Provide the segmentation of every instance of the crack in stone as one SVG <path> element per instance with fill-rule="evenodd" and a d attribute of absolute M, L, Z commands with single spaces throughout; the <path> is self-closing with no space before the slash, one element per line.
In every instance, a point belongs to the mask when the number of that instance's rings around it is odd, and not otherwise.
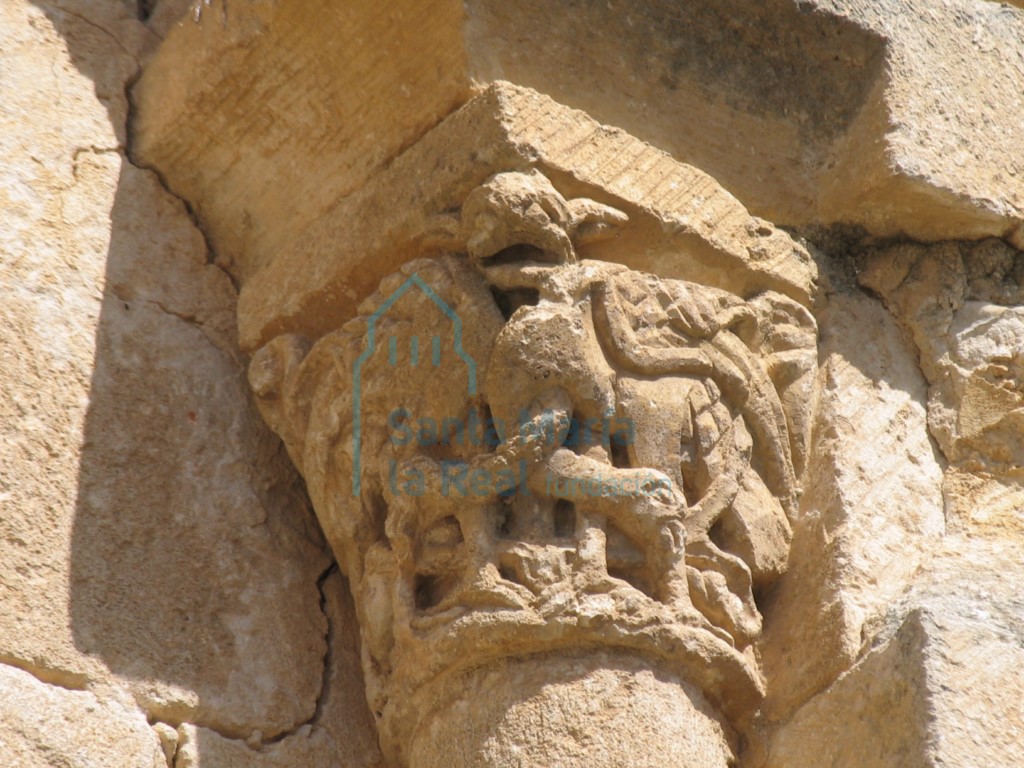
<path fill-rule="evenodd" d="M 195 327 L 203 332 L 204 323 L 196 316 L 176 311 L 168 307 L 163 303 L 157 300 L 149 299 L 141 299 L 142 303 L 155 307 L 160 311 L 166 314 L 177 318 L 187 324 Z M 123 301 L 127 301 L 119 296 L 117 297 Z M 214 341 L 210 339 L 211 343 Z"/>
<path fill-rule="evenodd" d="M 225 733 L 209 725 L 184 721 L 177 723 L 149 716 L 148 722 L 152 726 L 159 722 L 176 729 L 179 735 L 173 759 L 168 768 L 175 768 L 184 738 L 183 727 L 190 726 L 210 731 L 225 740 L 243 744 L 251 751 L 259 753 L 294 736 L 306 733 L 318 724 L 322 718 L 326 698 L 329 694 L 331 673 L 333 669 L 336 631 L 327 607 L 327 595 L 325 591 L 325 583 L 330 577 L 338 572 L 337 562 L 332 562 L 319 576 L 316 583 L 319 596 L 319 607 L 326 621 L 325 640 L 325 649 L 320 690 L 317 695 L 313 715 L 308 719 L 269 739 L 258 738 L 258 733 L 247 739 Z"/>
<path fill-rule="evenodd" d="M 207 724 L 184 721 L 176 723 L 158 720 L 150 716 L 150 723 L 161 722 L 177 729 L 179 737 L 169 768 L 173 768 L 178 763 L 184 734 L 182 728 L 187 725 L 207 730 L 226 740 L 243 743 L 253 751 L 258 752 L 270 745 L 281 742 L 316 724 L 322 715 L 323 701 L 328 687 L 333 655 L 334 629 L 326 609 L 326 595 L 323 588 L 327 578 L 338 569 L 334 562 L 318 578 L 319 605 L 327 624 L 325 635 L 326 648 L 324 656 L 321 687 L 317 695 L 313 714 L 309 720 L 298 724 L 271 739 L 252 738 L 246 739 L 231 735 Z M 139 162 L 133 152 L 135 118 L 137 107 L 132 96 L 132 89 L 141 76 L 142 68 L 140 64 L 134 73 L 125 81 L 124 93 L 127 104 L 126 134 L 126 145 L 110 151 L 123 151 L 124 159 L 138 170 L 151 173 L 165 193 L 179 201 L 192 224 L 202 237 L 206 251 L 206 264 L 215 266 L 227 276 L 237 295 L 239 287 L 237 281 L 218 261 L 209 236 L 190 201 L 175 192 L 159 169 Z M 142 298 L 142 302 L 199 330 L 218 350 L 223 347 L 206 332 L 203 321 L 193 315 L 176 311 L 156 300 Z M 84 151 L 90 151 L 95 148 L 76 150 L 75 158 Z M 112 291 L 117 298 L 126 303 L 130 301 Z M 231 355 L 238 362 L 238 350 Z"/>
<path fill-rule="evenodd" d="M 134 151 L 135 125 L 137 114 L 137 106 L 131 92 L 143 73 L 141 65 L 125 83 L 124 94 L 127 103 L 125 156 L 128 162 L 136 168 L 153 174 L 162 188 L 172 197 L 181 203 L 192 224 L 202 237 L 206 251 L 206 263 L 217 267 L 228 277 L 237 294 L 240 286 L 234 276 L 219 263 L 209 235 L 191 201 L 175 192 L 159 168 L 143 163 L 137 158 Z"/>
<path fill-rule="evenodd" d="M 145 23 L 156 9 L 158 0 L 136 0 L 136 10 L 139 21 Z"/>
<path fill-rule="evenodd" d="M 8 654 L 0 654 L 0 665 L 5 666 L 25 672 L 44 685 L 61 688 L 69 691 L 82 692 L 87 691 L 90 683 L 89 677 L 83 674 L 58 670 L 40 666 L 24 659 L 20 659 Z"/>
<path fill-rule="evenodd" d="M 133 149 L 134 131 L 133 127 L 137 108 L 132 96 L 132 89 L 141 77 L 143 68 L 137 61 L 136 70 L 126 79 L 123 91 L 126 104 L 125 145 L 114 150 L 122 152 L 125 161 L 138 170 L 152 174 L 163 191 L 174 199 L 180 202 L 193 227 L 203 239 L 205 251 L 205 264 L 214 266 L 226 275 L 232 286 L 237 297 L 239 286 L 236 280 L 218 261 L 209 236 L 192 205 L 187 199 L 174 192 L 159 169 L 137 162 Z M 236 364 L 244 370 L 246 366 L 239 349 L 226 349 L 222 341 L 215 338 L 206 331 L 203 321 L 194 316 L 178 312 L 158 301 L 145 299 L 144 302 L 197 328 L 215 348 L 228 354 Z M 81 148 L 75 150 L 75 159 L 87 149 Z M 132 303 L 127 299 L 114 293 L 122 302 Z M 73 165 L 73 172 L 77 180 L 76 166 Z"/>
<path fill-rule="evenodd" d="M 114 146 L 89 145 L 73 148 L 71 160 L 72 177 L 77 181 L 80 158 L 86 154 L 121 154 L 127 162 L 138 170 L 152 173 L 163 191 L 181 203 L 192 224 L 204 240 L 206 263 L 216 267 L 227 275 L 237 295 L 238 284 L 232 275 L 218 262 L 208 234 L 191 203 L 172 189 L 159 169 L 138 162 L 133 153 L 133 125 L 137 110 L 131 91 L 142 74 L 142 66 L 138 58 L 122 44 L 115 34 L 77 13 L 58 6 L 59 11 L 102 33 L 135 62 L 135 72 L 125 80 L 124 93 L 127 105 L 125 144 Z M 160 723 L 175 730 L 178 735 L 173 754 L 166 755 L 168 768 L 174 768 L 180 761 L 186 725 L 204 729 L 228 741 L 240 742 L 256 752 L 308 729 L 317 724 L 322 717 L 325 697 L 327 693 L 334 654 L 335 631 L 328 613 L 324 583 L 338 568 L 333 562 L 318 577 L 316 582 L 319 595 L 319 607 L 326 620 L 325 649 L 320 689 L 317 693 L 313 713 L 309 719 L 268 740 L 257 738 L 244 739 L 222 731 L 208 723 L 195 723 L 185 720 L 178 722 L 159 719 L 144 706 L 138 707 L 151 726 Z M 88 692 L 93 681 L 87 675 L 52 669 L 6 654 L 0 654 L 0 665 L 25 672 L 41 684 L 76 692 Z M 176 311 L 156 299 L 137 300 L 198 329 L 217 348 L 223 350 L 223 345 L 208 334 L 201 319 L 193 315 Z M 127 299 L 112 289 L 111 294 L 127 305 L 136 300 Z M 58 90 L 58 100 L 62 101 L 55 65 L 50 64 Z M 238 363 L 240 353 L 235 349 L 232 356 Z"/>
<path fill-rule="evenodd" d="M 339 570 L 336 562 L 332 562 L 317 580 L 317 588 L 320 595 L 319 607 L 324 616 L 326 624 L 325 639 L 326 649 L 323 661 L 323 673 L 320 692 L 317 697 L 314 714 L 309 724 L 313 725 L 318 723 L 322 717 L 324 704 L 329 692 L 330 684 L 330 677 L 334 664 L 334 648 L 336 637 L 336 631 L 330 613 L 327 609 L 327 596 L 324 590 L 325 582 Z"/>
<path fill-rule="evenodd" d="M 173 753 L 168 758 L 168 768 L 174 768 L 177 766 L 179 754 L 181 749 L 181 738 L 182 740 L 181 728 L 175 730 L 177 730 L 178 737 L 176 741 Z"/>
<path fill-rule="evenodd" d="M 68 9 L 60 4 L 56 4 L 55 7 L 59 12 L 78 20 L 84 24 L 98 31 L 111 39 L 118 48 L 135 62 L 137 68 L 141 71 L 141 65 L 138 58 L 127 48 L 123 45 L 118 37 L 107 29 L 82 15 Z"/>
<path fill-rule="evenodd" d="M 181 728 L 164 721 L 150 718 L 147 721 L 157 737 L 161 750 L 164 754 L 167 765 L 167 768 L 174 768 L 180 748 L 181 742 L 183 736 Z M 174 732 L 173 743 L 173 751 L 169 751 L 165 745 L 165 737 L 157 727 L 162 726 L 167 729 Z"/>
<path fill-rule="evenodd" d="M 333 575 L 338 572 L 337 562 L 332 562 L 318 578 L 316 583 L 319 596 L 319 607 L 324 617 L 326 624 L 326 629 L 324 637 L 326 646 L 323 661 L 321 686 L 316 699 L 314 712 L 310 719 L 279 735 L 263 742 L 263 746 L 279 743 L 317 725 L 322 718 L 326 698 L 329 694 L 331 673 L 334 665 L 334 648 L 336 637 L 336 630 L 327 607 L 327 596 L 324 590 L 326 581 Z"/>
<path fill-rule="evenodd" d="M 115 288 L 111 288 L 111 294 L 127 308 L 133 304 L 140 304 L 148 306 L 163 314 L 176 318 L 188 326 L 199 331 L 210 345 L 218 351 L 226 355 L 244 372 L 245 366 L 239 350 L 226 347 L 223 341 L 210 334 L 207 330 L 204 321 L 193 315 L 174 310 L 158 300 L 142 298 L 137 299 L 124 297 Z"/>

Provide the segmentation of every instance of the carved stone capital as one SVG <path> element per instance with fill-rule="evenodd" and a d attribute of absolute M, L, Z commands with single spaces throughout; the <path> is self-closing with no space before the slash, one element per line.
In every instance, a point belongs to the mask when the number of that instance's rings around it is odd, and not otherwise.
<path fill-rule="evenodd" d="M 377 290 L 339 300 L 336 285 L 357 266 L 327 252 L 313 271 L 290 280 L 302 296 L 272 293 L 268 276 L 246 289 L 272 301 L 249 326 L 261 343 L 249 374 L 261 411 L 305 477 L 315 509 L 352 586 L 361 626 L 368 696 L 386 754 L 399 766 L 506 765 L 533 722 L 547 725 L 527 738 L 559 743 L 518 764 L 603 765 L 729 765 L 737 732 L 748 728 L 765 690 L 757 661 L 762 618 L 754 596 L 784 572 L 804 460 L 817 354 L 811 261 L 787 236 L 756 220 L 706 178 L 666 198 L 661 186 L 697 173 L 622 135 L 602 130 L 592 147 L 615 158 L 632 146 L 622 171 L 594 185 L 606 168 L 588 169 L 580 153 L 559 173 L 541 162 L 514 164 L 482 178 L 442 211 L 431 212 L 432 201 L 456 197 L 457 189 L 420 198 L 427 210 L 394 212 L 420 224 L 406 246 L 421 258 L 385 261 Z M 518 90 L 485 94 L 423 141 L 440 147 L 487 100 L 537 97 Z M 288 309 L 333 301 L 342 315 L 358 309 L 333 328 Z M 660 721 L 679 754 L 659 754 L 656 740 L 628 737 Z M 607 743 L 599 750 L 572 750 L 572 734 L 601 732 Z M 618 718 L 582 705 L 594 696 L 612 706 L 630 702 Z M 658 168 L 658 184 L 620 178 L 631 169 Z M 407 171 L 429 148 L 415 147 L 396 163 Z M 545 103 L 549 121 L 564 117 L 553 104 Z M 665 199 L 686 215 L 667 216 Z"/>

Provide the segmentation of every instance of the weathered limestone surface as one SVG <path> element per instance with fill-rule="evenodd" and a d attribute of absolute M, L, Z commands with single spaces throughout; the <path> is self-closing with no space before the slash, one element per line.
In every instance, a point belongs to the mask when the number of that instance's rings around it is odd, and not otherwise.
<path fill-rule="evenodd" d="M 141 712 L 130 706 L 102 700 L 88 692 L 72 691 L 39 682 L 27 672 L 0 665 L 0 745 L 6 764 L 20 768 L 53 768 L 57 766 L 103 766 L 133 768 L 165 768 L 168 764 L 157 737 Z"/>
<path fill-rule="evenodd" d="M 10 0 L 0 4 L 0 760 L 13 765 L 209 768 L 701 765 L 751 768 L 1017 766 L 1023 753 L 1024 333 L 1024 7 L 977 0 L 726 0 L 717 3 L 448 0 L 323 4 L 305 0 Z M 413 274 L 457 306 L 481 379 L 465 407 L 512 421 L 519 405 L 561 424 L 613 404 L 641 429 L 631 451 L 604 440 L 554 451 L 508 435 L 455 457 L 478 469 L 527 466 L 537 504 L 500 493 L 492 509 L 403 499 L 388 471 L 436 473 L 444 450 L 391 452 L 380 432 L 359 503 L 341 493 L 353 474 L 346 364 L 369 344 L 368 319 Z M 385 356 L 370 362 L 367 395 L 384 415 L 398 390 L 441 415 L 467 391 L 460 375 L 398 372 Z M 595 477 L 598 470 L 621 480 L 649 470 L 676 491 L 598 503 L 545 482 Z M 408 350 L 448 322 L 423 295 L 380 326 Z M 293 462 L 303 472 L 320 519 L 314 519 Z M 807 243 L 758 217 L 804 232 Z"/>
<path fill-rule="evenodd" d="M 827 308 L 819 315 L 821 371 L 822 382 L 807 472 L 803 480 L 802 515 L 795 525 L 790 569 L 773 598 L 766 629 L 765 661 L 770 683 L 766 711 L 771 719 L 783 719 L 793 708 L 828 685 L 857 658 L 862 648 L 865 621 L 884 609 L 914 581 L 921 563 L 938 543 L 945 528 L 942 492 L 943 463 L 929 437 L 926 419 L 926 385 L 910 347 L 893 318 L 877 302 L 857 292 L 845 291 L 830 295 Z"/>
<path fill-rule="evenodd" d="M 927 240 L 1004 234 L 1019 226 L 1024 215 L 1024 158 L 1017 115 L 1024 106 L 1024 63 L 1017 54 L 1024 29 L 1024 14 L 1019 9 L 978 1 L 934 3 L 927 0 L 837 0 L 701 3 L 617 2 L 609 6 L 535 1 L 517 5 L 485 0 L 469 4 L 465 32 L 468 68 L 475 80 L 506 79 L 535 88 L 606 123 L 619 126 L 711 174 L 754 212 L 777 223 L 842 222 L 861 224 L 878 235 L 903 234 Z M 550 43 L 535 52 L 521 41 L 542 38 Z"/>
<path fill-rule="evenodd" d="M 1017 766 L 1024 733 L 1024 607 L 1019 588 L 1019 544 L 952 538 L 922 571 L 914 589 L 891 609 L 863 658 L 831 687 L 800 710 L 773 738 L 769 766 L 829 765 L 838 768 L 879 768 L 895 765 L 926 768 L 945 766 Z"/>
<path fill-rule="evenodd" d="M 408 0 L 387 3 L 302 1 L 282 3 L 271 0 L 238 3 L 200 0 L 192 5 L 181 22 L 168 32 L 169 46 L 149 64 L 143 76 L 149 85 L 134 90 L 138 110 L 133 147 L 141 164 L 158 166 L 173 177 L 171 188 L 193 204 L 205 223 L 215 254 L 237 275 L 246 276 L 279 251 L 291 248 L 293 239 L 341 198 L 355 191 L 374 171 L 425 132 L 472 93 L 461 63 L 465 57 L 457 35 L 463 13 L 461 3 Z M 315 170 L 304 162 L 316 156 Z M 196 143 L 196 127 L 205 138 Z"/>
<path fill-rule="evenodd" d="M 4 395 L 0 402 L 3 459 L 0 465 L 0 561 L 3 609 L 0 615 L 1 657 L 70 686 L 80 687 L 101 667 L 76 649 L 69 624 L 71 543 L 78 484 L 79 462 L 94 354 L 94 336 L 99 317 L 105 256 L 110 237 L 108 220 L 116 187 L 126 112 L 110 82 L 101 91 L 113 115 L 99 102 L 91 80 L 77 71 L 60 36 L 44 12 L 27 3 L 5 3 L 0 10 L 4 65 L 0 81 L 4 104 L 0 141 L 3 145 L 2 226 L 0 230 L 3 264 L 0 338 Z M 130 54 L 109 57 L 110 37 L 83 24 L 83 44 L 89 44 L 113 81 L 125 82 L 138 65 Z M 147 37 L 120 8 L 111 8 L 107 22 L 112 30 L 122 25 L 134 33 L 125 43 L 138 51 Z"/>
<path fill-rule="evenodd" d="M 512 662 L 506 667 L 484 671 L 467 683 L 467 689 L 479 688 L 484 695 L 471 705 L 459 701 L 442 710 L 416 744 L 413 759 L 417 765 L 576 766 L 619 768 L 625 759 L 636 768 L 722 765 L 731 753 L 721 725 L 704 715 L 712 709 L 687 682 L 662 671 L 653 671 L 643 661 L 598 656 L 588 659 L 569 658 L 562 664 L 545 660 Z M 471 718 L 468 714 L 469 705 L 479 709 Z"/>
<path fill-rule="evenodd" d="M 607 244 L 594 243 L 593 255 L 663 276 L 696 280 L 744 294 L 769 287 L 800 302 L 812 303 L 820 290 L 817 265 L 789 236 L 751 214 L 709 175 L 683 164 L 620 130 L 604 126 L 529 89 L 499 82 L 445 120 L 358 192 L 343 199 L 243 281 L 239 303 L 239 330 L 241 347 L 250 352 L 281 332 L 299 331 L 313 338 L 344 323 L 384 276 L 411 259 L 459 246 L 458 222 L 451 214 L 472 190 L 496 173 L 536 168 L 557 180 L 563 190 L 615 206 L 630 216 L 632 224 Z"/>
<path fill-rule="evenodd" d="M 885 55 L 871 89 L 845 132 L 831 147 L 821 168 L 817 220 L 855 222 L 880 235 L 904 235 L 921 241 L 1007 236 L 1024 248 L 1024 158 L 1019 115 L 1024 103 L 1024 59 L 1019 55 L 1024 34 L 1024 9 L 1003 3 L 977 1 L 932 3 L 927 0 L 815 0 L 815 7 L 841 21 L 842 34 L 858 30 L 885 40 Z"/>
<path fill-rule="evenodd" d="M 526 86 L 617 127 L 711 174 L 758 215 L 780 224 L 851 222 L 880 235 L 904 235 L 923 240 L 1011 235 L 1020 244 L 1024 212 L 1024 148 L 1019 117 L 1024 109 L 1019 41 L 1024 37 L 1024 9 L 984 0 L 833 0 L 691 3 L 657 0 L 599 3 L 540 0 L 435 0 L 387 4 L 343 3 L 325 10 L 315 1 L 230 3 L 214 1 L 176 27 L 134 91 L 139 110 L 137 151 L 143 162 L 163 168 L 173 190 L 194 202 L 202 214 L 218 255 L 237 275 L 246 276 L 291 244 L 305 229 L 458 105 L 492 82 L 503 80 Z"/>
<path fill-rule="evenodd" d="M 1024 254 L 1000 241 L 990 240 L 977 243 L 947 243 L 934 246 L 901 245 L 867 256 L 860 280 L 864 286 L 878 293 L 915 341 L 922 369 L 929 382 L 929 428 L 950 464 L 944 485 L 949 520 L 957 530 L 1019 535 L 1024 525 L 1020 513 L 1024 500 L 1024 480 L 1022 430 L 1024 419 Z"/>
<path fill-rule="evenodd" d="M 363 695 L 364 683 L 359 664 L 358 626 L 347 582 L 333 571 L 323 583 L 324 607 L 331 629 L 324 689 L 318 701 L 317 710 L 310 722 L 285 738 L 262 747 L 227 738 L 206 728 L 190 724 L 182 726 L 177 734 L 177 759 L 173 768 L 317 768 L 378 768 L 382 765 L 371 718 Z"/>
<path fill-rule="evenodd" d="M 125 159 L 126 86 L 156 41 L 125 2 L 17 2 L 0 3 L 0 389 L 0 707 L 0 740 L 7 765 L 149 765 L 156 739 L 145 720 L 198 724 L 232 738 L 268 740 L 314 718 L 324 676 L 327 626 L 316 581 L 331 564 L 287 458 L 250 403 L 234 327 L 235 290 L 224 272 L 207 262 L 207 247 L 181 202 L 165 190 L 154 173 L 135 167 Z M 22 681 L 25 673 L 61 689 Z M 362 685 L 352 682 L 359 704 Z"/>
<path fill-rule="evenodd" d="M 193 21 L 197 21 L 197 10 L 201 13 L 199 5 L 203 0 L 170 0 L 144 0 L 139 7 L 139 17 L 145 17 L 146 26 L 153 32 L 162 38 L 166 36 L 176 25 L 190 17 Z"/>
<path fill-rule="evenodd" d="M 865 296 L 857 301 L 890 328 L 898 322 L 913 353 L 879 343 L 887 334 L 867 323 L 863 311 L 843 325 L 867 330 L 868 344 L 846 358 L 876 383 L 847 381 L 843 397 L 821 397 L 845 409 L 883 382 L 899 398 L 910 396 L 909 409 L 894 413 L 879 404 L 823 432 L 828 438 L 843 435 L 828 452 L 839 487 L 850 485 L 864 499 L 831 499 L 833 509 L 860 513 L 840 521 L 817 522 L 815 541 L 830 557 L 801 556 L 801 527 L 795 528 L 793 565 L 770 616 L 766 657 L 772 695 L 766 713 L 780 720 L 857 659 L 856 666 L 825 692 L 810 700 L 773 738 L 771 766 L 802 765 L 813 757 L 831 765 L 1015 765 L 1021 750 L 1020 661 L 1021 604 L 1018 559 L 1021 526 L 1020 361 L 1024 332 L 1020 319 L 1022 254 L 998 240 L 976 243 L 906 244 L 868 252 L 859 265 L 859 282 L 882 298 L 893 320 L 880 316 L 881 308 Z M 840 457 L 862 439 L 868 456 L 890 464 L 882 469 Z M 846 640 L 842 646 L 822 642 L 821 627 L 846 621 L 849 626 L 823 636 Z M 821 323 L 823 342 L 828 339 L 828 316 L 842 306 L 833 296 Z M 877 450 L 906 429 L 916 440 Z M 801 562 L 828 566 L 830 572 L 801 573 Z M 869 427 L 880 419 L 890 421 L 879 433 Z M 798 593 L 798 585 L 814 584 L 817 591 Z M 857 547 L 858 528 L 869 536 Z M 880 502 L 885 516 L 869 509 Z M 911 375 L 894 375 L 899 364 Z"/>

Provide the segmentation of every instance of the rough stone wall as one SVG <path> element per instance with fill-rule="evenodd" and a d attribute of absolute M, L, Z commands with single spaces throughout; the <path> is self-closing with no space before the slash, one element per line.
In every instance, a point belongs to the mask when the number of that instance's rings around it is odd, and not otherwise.
<path fill-rule="evenodd" d="M 185 204 L 166 189 L 157 174 L 129 161 L 127 90 L 160 38 L 138 18 L 133 4 L 117 2 L 14 2 L 0 5 L 0 174 L 0 380 L 0 750 L 11 767 L 87 766 L 214 765 L 373 765 L 374 757 L 351 626 L 351 606 L 289 461 L 250 403 L 235 331 L 236 292 L 229 277 L 216 266 Z"/>
<path fill-rule="evenodd" d="M 825 299 L 817 312 L 821 392 L 787 576 L 758 601 L 765 616 L 764 743 L 744 756 L 748 766 L 1017 766 L 1024 746 L 1021 456 L 1022 240 L 1024 12 L 984 0 L 738 4 L 727 10 L 614 7 L 610 19 L 573 4 L 440 3 L 429 30 L 415 27 L 425 4 L 380 18 L 355 6 L 323 23 L 310 7 L 267 3 L 8 0 L 0 6 L 0 727 L 0 751 L 13 766 L 382 766 L 365 698 L 355 610 L 287 454 L 252 405 L 236 331 L 237 278 L 249 275 L 458 105 L 496 78 L 534 87 L 710 172 L 754 212 L 799 228 L 822 271 Z M 253 97 L 286 112 L 292 93 L 285 85 L 231 91 L 253 51 L 314 48 L 355 27 L 362 46 L 311 60 L 298 74 L 303 106 L 284 129 L 242 106 Z M 428 43 L 400 68 L 366 53 L 367 41 L 399 28 L 388 50 L 400 57 L 410 24 Z M 323 82 L 322 61 L 343 67 L 373 60 L 358 92 Z M 418 61 L 436 61 L 437 81 L 407 82 Z M 387 125 L 384 137 L 348 136 L 349 125 Z M 595 31 L 589 44 L 564 61 L 581 28 Z M 128 93 L 150 61 L 150 82 L 135 91 L 135 120 Z M 298 161 L 327 148 L 331 159 L 312 169 Z M 281 151 L 292 131 L 302 133 L 301 153 Z M 318 112 L 312 106 L 318 88 L 337 95 Z M 657 38 L 671 23 L 702 32 Z M 526 41 L 547 36 L 550 44 L 533 56 Z M 744 57 L 760 47 L 772 66 Z"/>

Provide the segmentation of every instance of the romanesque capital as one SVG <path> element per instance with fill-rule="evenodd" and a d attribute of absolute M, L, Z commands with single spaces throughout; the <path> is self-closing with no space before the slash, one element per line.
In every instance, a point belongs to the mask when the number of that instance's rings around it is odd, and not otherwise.
<path fill-rule="evenodd" d="M 588 189 L 534 162 L 491 172 L 444 211 L 418 213 L 425 223 L 408 260 L 387 273 L 336 328 L 292 317 L 288 331 L 267 337 L 253 355 L 248 375 L 264 418 L 283 440 L 307 483 L 314 507 L 352 588 L 360 624 L 367 695 L 386 755 L 398 766 L 479 766 L 520 765 L 732 766 L 738 741 L 752 727 L 765 686 L 757 658 L 763 620 L 757 600 L 785 570 L 806 453 L 817 363 L 817 327 L 809 310 L 813 287 L 802 294 L 791 277 L 807 264 L 772 263 L 759 241 L 802 250 L 767 224 L 748 217 L 747 251 L 728 253 L 709 225 L 706 237 L 676 237 L 651 201 L 623 199 L 611 184 Z M 708 214 L 693 191 L 676 203 L 700 219 Z"/>

